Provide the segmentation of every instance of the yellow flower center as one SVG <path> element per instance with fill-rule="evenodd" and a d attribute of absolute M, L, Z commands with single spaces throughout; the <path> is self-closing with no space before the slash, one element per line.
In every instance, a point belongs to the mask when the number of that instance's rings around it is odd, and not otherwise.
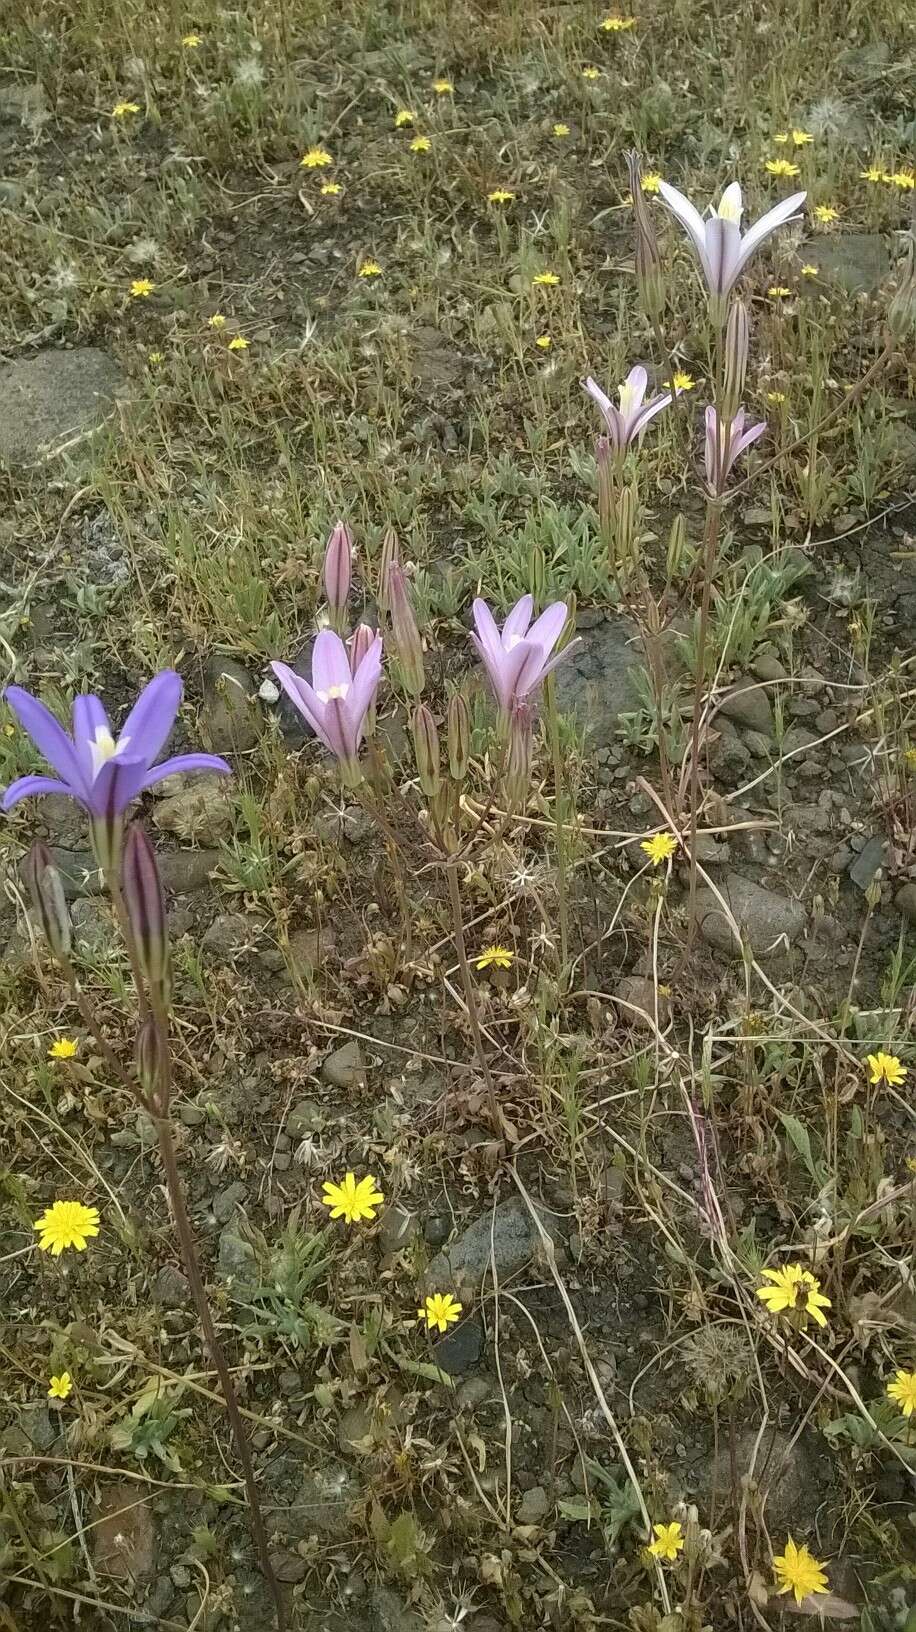
<path fill-rule="evenodd" d="M 108 728 L 100 726 L 88 746 L 91 754 L 93 778 L 97 777 L 103 765 L 123 751 L 130 739 L 125 737 L 121 742 L 116 742 Z"/>

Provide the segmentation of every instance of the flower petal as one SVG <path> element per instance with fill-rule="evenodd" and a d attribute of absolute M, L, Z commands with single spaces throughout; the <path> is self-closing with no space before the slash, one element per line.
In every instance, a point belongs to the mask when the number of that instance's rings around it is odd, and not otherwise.
<path fill-rule="evenodd" d="M 69 784 L 80 798 L 88 795 L 88 787 L 71 739 L 47 707 L 25 690 L 17 686 L 9 686 L 4 693 L 5 699 L 40 752 L 65 783 Z"/>
<path fill-rule="evenodd" d="M 706 246 L 709 268 L 709 280 L 711 292 L 718 295 L 727 295 L 736 279 L 740 265 L 741 238 L 739 229 L 734 222 L 715 215 L 706 227 Z"/>
<path fill-rule="evenodd" d="M 152 764 L 171 733 L 183 691 L 183 682 L 175 670 L 165 670 L 153 678 L 142 691 L 121 727 L 118 742 L 129 742 L 131 758 L 143 758 L 148 766 Z"/>
<path fill-rule="evenodd" d="M 743 239 L 737 260 L 736 277 L 740 272 L 750 257 L 768 236 L 780 226 L 799 213 L 807 195 L 805 190 L 792 195 L 775 206 L 750 227 Z"/>
<path fill-rule="evenodd" d="M 95 740 L 100 730 L 110 732 L 110 722 L 102 701 L 94 694 L 81 694 L 74 699 L 72 711 L 72 721 L 74 748 L 87 783 L 91 785 L 95 771 L 95 764 L 89 744 Z"/>
<path fill-rule="evenodd" d="M 312 685 L 316 693 L 326 692 L 334 688 L 344 688 L 344 695 L 351 684 L 351 670 L 346 648 L 339 635 L 332 630 L 325 628 L 320 631 L 315 641 L 312 658 Z"/>
<path fill-rule="evenodd" d="M 528 637 L 528 631 L 533 609 L 533 595 L 525 594 L 517 602 L 507 615 L 500 636 L 500 643 L 503 651 L 507 651 L 517 640 Z"/>
<path fill-rule="evenodd" d="M 549 605 L 528 631 L 526 638 L 528 642 L 540 647 L 545 660 L 551 653 L 565 626 L 568 616 L 568 607 L 564 600 Z"/>
<path fill-rule="evenodd" d="M 169 776 L 175 774 L 210 771 L 214 773 L 232 775 L 232 768 L 222 757 L 211 754 L 194 752 L 171 757 L 148 769 L 142 781 L 140 791 L 144 791 Z"/>
<path fill-rule="evenodd" d="M 110 758 L 101 766 L 93 784 L 87 803 L 92 816 L 110 820 L 121 814 L 138 795 L 143 788 L 148 771 L 147 758 L 121 755 Z"/>
<path fill-rule="evenodd" d="M 55 779 L 40 775 L 27 775 L 16 780 L 4 791 L 0 805 L 3 811 L 9 811 L 24 798 L 44 794 L 61 794 L 73 796 L 68 785 Z"/>
<path fill-rule="evenodd" d="M 293 704 L 313 733 L 326 747 L 330 748 L 324 725 L 325 705 L 321 703 L 311 686 L 286 664 L 274 660 L 270 666 Z"/>
<path fill-rule="evenodd" d="M 659 185 L 660 196 L 687 232 L 692 241 L 708 283 L 712 286 L 706 243 L 706 226 L 698 211 L 679 190 L 662 181 Z"/>
<path fill-rule="evenodd" d="M 480 597 L 473 600 L 472 611 L 477 637 L 477 648 L 483 658 L 484 651 L 495 661 L 499 660 L 502 648 L 498 629 L 488 604 Z"/>

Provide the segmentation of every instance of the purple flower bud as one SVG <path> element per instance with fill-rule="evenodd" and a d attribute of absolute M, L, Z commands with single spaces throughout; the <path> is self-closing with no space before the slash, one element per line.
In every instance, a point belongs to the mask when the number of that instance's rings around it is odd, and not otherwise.
<path fill-rule="evenodd" d="M 462 692 L 454 692 L 450 699 L 447 714 L 447 740 L 450 776 L 456 782 L 463 782 L 466 776 L 470 757 L 471 720 L 468 705 Z"/>
<path fill-rule="evenodd" d="M 642 187 L 640 156 L 636 150 L 631 150 L 627 156 L 630 187 L 636 226 L 636 245 L 635 258 L 637 285 L 644 310 L 650 318 L 657 321 L 661 314 L 664 303 L 664 282 L 656 235 Z"/>
<path fill-rule="evenodd" d="M 329 607 L 331 625 L 341 635 L 347 625 L 347 606 L 350 592 L 352 568 L 352 541 L 348 528 L 342 521 L 338 521 L 330 534 L 326 548 L 324 562 L 324 579 L 325 591 Z"/>
<path fill-rule="evenodd" d="M 390 610 L 390 571 L 392 566 L 399 563 L 399 546 L 397 536 L 392 528 L 388 528 L 384 534 L 378 573 L 377 602 L 381 611 L 387 614 Z"/>
<path fill-rule="evenodd" d="M 423 703 L 414 709 L 411 719 L 411 726 L 417 767 L 421 789 L 428 799 L 435 799 L 440 787 L 440 752 L 437 728 L 431 712 Z"/>
<path fill-rule="evenodd" d="M 735 416 L 743 396 L 749 349 L 749 327 L 747 310 L 742 300 L 738 299 L 731 304 L 726 329 L 724 356 L 724 378 L 720 410 L 723 420 L 730 420 Z"/>
<path fill-rule="evenodd" d="M 149 1108 L 155 1115 L 164 1116 L 168 1110 L 168 1041 L 162 1025 L 155 1015 L 151 1014 L 142 1022 L 137 1035 L 135 1053 L 136 1071 Z"/>
<path fill-rule="evenodd" d="M 61 958 L 69 957 L 71 942 L 71 930 L 70 917 L 59 872 L 46 845 L 40 841 L 34 841 L 22 864 L 22 873 L 30 898 L 32 906 L 52 953 Z"/>
<path fill-rule="evenodd" d="M 165 898 L 155 852 L 145 831 L 139 823 L 131 823 L 127 831 L 121 871 L 122 892 L 140 967 L 149 984 L 152 1007 L 159 1012 L 167 1011 L 170 994 L 170 962 Z"/>
<path fill-rule="evenodd" d="M 425 674 L 421 639 L 408 594 L 406 578 L 402 568 L 395 560 L 388 570 L 388 588 L 392 629 L 402 678 L 406 689 L 413 698 L 419 698 L 424 688 Z"/>

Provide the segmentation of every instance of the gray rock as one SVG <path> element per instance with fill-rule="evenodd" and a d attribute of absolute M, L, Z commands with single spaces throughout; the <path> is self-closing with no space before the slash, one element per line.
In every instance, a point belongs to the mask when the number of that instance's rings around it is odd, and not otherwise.
<path fill-rule="evenodd" d="M 391 1588 L 377 1584 L 372 1591 L 371 1602 L 373 1618 L 371 1625 L 371 1632 L 424 1632 L 427 1622 L 416 1612 L 404 1604 L 402 1600 Z"/>
<path fill-rule="evenodd" d="M 276 1579 L 280 1582 L 289 1583 L 298 1583 L 304 1580 L 309 1570 L 309 1565 L 306 1559 L 294 1553 L 284 1551 L 271 1555 L 271 1566 Z"/>
<path fill-rule="evenodd" d="M 190 893 L 204 887 L 221 861 L 219 851 L 208 849 L 159 853 L 159 867 L 164 887 L 169 894 L 181 894 Z"/>
<path fill-rule="evenodd" d="M 717 722 L 713 727 L 713 733 L 718 733 L 710 743 L 708 754 L 709 769 L 716 778 L 727 786 L 733 786 L 739 782 L 749 763 L 750 753 L 731 722 L 726 719 Z"/>
<path fill-rule="evenodd" d="M 176 1265 L 167 1264 L 158 1272 L 153 1285 L 153 1293 L 154 1301 L 168 1308 L 185 1306 L 190 1300 L 191 1296 L 189 1283 L 180 1269 Z"/>
<path fill-rule="evenodd" d="M 916 883 L 908 882 L 899 889 L 894 898 L 894 905 L 911 923 L 916 924 Z"/>
<path fill-rule="evenodd" d="M 350 805 L 341 810 L 336 808 L 321 812 L 313 818 L 312 827 L 316 835 L 326 842 L 334 843 L 343 839 L 352 844 L 358 843 L 374 831 L 374 822 L 368 811 L 357 805 Z"/>
<path fill-rule="evenodd" d="M 351 1539 L 350 1509 L 362 1494 L 353 1471 L 341 1463 L 325 1458 L 319 1467 L 308 1473 L 291 1506 L 274 1521 L 291 1537 L 301 1539 L 315 1533 L 333 1540 Z"/>
<path fill-rule="evenodd" d="M 496 1395 L 497 1391 L 493 1378 L 486 1376 L 472 1376 L 464 1380 L 459 1386 L 455 1393 L 455 1403 L 461 1409 L 472 1410 Z"/>
<path fill-rule="evenodd" d="M 321 1071 L 322 1080 L 330 1085 L 341 1088 L 350 1088 L 365 1083 L 365 1065 L 359 1039 L 352 1038 L 346 1042 L 327 1056 L 322 1064 Z"/>
<path fill-rule="evenodd" d="M 759 759 L 766 760 L 771 759 L 773 752 L 773 743 L 771 738 L 754 729 L 749 729 L 744 731 L 744 739 L 745 745 L 752 756 Z"/>
<path fill-rule="evenodd" d="M 762 887 L 735 873 L 728 873 L 720 889 L 755 956 L 784 949 L 786 942 L 793 943 L 802 932 L 807 917 L 802 904 L 775 891 Z M 703 886 L 696 892 L 697 921 L 703 938 L 713 947 L 740 957 L 740 944 L 736 942 L 729 923 L 711 890 Z"/>
<path fill-rule="evenodd" d="M 522 1198 L 511 1197 L 470 1224 L 449 1247 L 434 1258 L 424 1275 L 424 1286 L 429 1291 L 474 1292 L 489 1274 L 492 1260 L 500 1281 L 513 1275 L 527 1263 L 536 1250 L 539 1239 L 535 1225 Z M 547 1233 L 555 1238 L 558 1233 L 556 1218 L 541 1208 L 538 1214 Z"/>
<path fill-rule="evenodd" d="M 393 1203 L 385 1208 L 379 1219 L 379 1237 L 385 1253 L 398 1252 L 415 1239 L 419 1229 L 419 1221 L 416 1213 L 399 1203 Z"/>
<path fill-rule="evenodd" d="M 93 1555 L 96 1568 L 105 1576 L 129 1583 L 142 1580 L 153 1571 L 155 1556 L 155 1524 L 151 1502 L 142 1499 L 136 1485 L 126 1481 L 105 1484 L 100 1489 L 98 1515 L 94 1517 L 91 1529 Z"/>
<path fill-rule="evenodd" d="M 752 662 L 751 667 L 758 679 L 772 682 L 787 679 L 788 675 L 786 668 L 779 658 L 773 652 L 761 651 Z"/>
<path fill-rule="evenodd" d="M 233 1225 L 227 1225 L 221 1232 L 219 1239 L 218 1258 L 218 1266 L 220 1274 L 233 1282 L 237 1289 L 250 1285 L 257 1280 L 257 1269 L 255 1252 L 251 1244 L 238 1235 Z"/>
<path fill-rule="evenodd" d="M 883 234 L 843 232 L 831 235 L 824 234 L 806 241 L 805 257 L 818 267 L 822 277 L 839 285 L 843 290 L 852 295 L 874 295 L 888 277 L 891 269 L 887 240 Z"/>
<path fill-rule="evenodd" d="M 344 1411 L 338 1423 L 337 1432 L 338 1445 L 343 1452 L 348 1453 L 360 1449 L 363 1444 L 372 1438 L 373 1432 L 372 1411 L 368 1404 L 357 1402 Z"/>
<path fill-rule="evenodd" d="M 759 1489 L 767 1494 L 766 1511 L 768 1523 L 775 1530 L 785 1530 L 802 1514 L 808 1515 L 817 1507 L 818 1497 L 817 1461 L 808 1438 L 805 1434 L 793 1444 L 790 1436 L 772 1427 L 764 1435 L 755 1461 L 753 1478 Z M 736 1443 L 735 1464 L 739 1482 L 749 1474 L 758 1432 L 754 1427 L 741 1434 Z"/>
<path fill-rule="evenodd" d="M 76 438 L 80 442 L 99 429 L 112 412 L 118 393 L 124 389 L 127 379 L 118 363 L 108 354 L 92 346 L 68 350 L 46 349 L 0 367 L 0 460 L 13 467 L 27 466 L 52 456 Z"/>
<path fill-rule="evenodd" d="M 257 688 L 247 670 L 240 664 L 228 658 L 213 658 L 206 665 L 204 695 L 200 710 L 200 726 L 202 738 L 211 750 L 218 753 L 241 753 L 253 747 L 259 738 L 262 720 L 256 698 Z"/>
<path fill-rule="evenodd" d="M 187 778 L 185 787 L 158 801 L 153 812 L 153 821 L 160 830 L 173 834 L 181 840 L 196 842 L 206 847 L 216 846 L 231 834 L 233 826 L 233 807 L 225 777 L 213 775 L 202 775 Z"/>
<path fill-rule="evenodd" d="M 243 1204 L 247 1196 L 247 1186 L 241 1181 L 235 1181 L 219 1192 L 213 1204 L 213 1213 L 218 1222 L 226 1225 L 233 1217 L 237 1208 Z"/>
<path fill-rule="evenodd" d="M 611 747 L 614 743 L 621 713 L 633 711 L 638 706 L 630 675 L 642 662 L 642 649 L 636 626 L 627 618 L 617 617 L 584 632 L 582 647 L 556 671 L 557 706 L 561 712 L 573 715 L 585 732 L 591 748 Z"/>
<path fill-rule="evenodd" d="M 550 1503 L 546 1489 L 540 1485 L 535 1485 L 523 1494 L 519 1503 L 516 1514 L 517 1522 L 522 1525 L 533 1525 L 540 1524 L 549 1511 Z"/>
<path fill-rule="evenodd" d="M 324 1116 L 316 1101 L 307 1099 L 297 1103 L 291 1110 L 285 1122 L 285 1131 L 291 1139 L 301 1139 L 306 1135 L 320 1132 L 324 1125 Z"/>
<path fill-rule="evenodd" d="M 654 1030 L 656 1009 L 653 982 L 646 977 L 634 974 L 620 978 L 612 996 L 619 1005 L 619 1013 L 624 1022 L 646 1029 Z M 663 1028 L 670 1017 L 670 1006 L 664 993 L 658 992 L 658 1025 Z"/>
<path fill-rule="evenodd" d="M 119 944 L 119 938 L 115 930 L 111 912 L 103 903 L 90 899 L 76 899 L 72 904 L 70 913 L 74 948 L 79 952 L 91 956 L 98 956 L 109 952 Z"/>
<path fill-rule="evenodd" d="M 101 894 L 103 889 L 102 879 L 93 852 L 86 850 L 70 850 L 53 844 L 50 848 L 52 859 L 60 874 L 64 893 L 69 901 L 81 896 Z"/>
<path fill-rule="evenodd" d="M 224 913 L 217 916 L 208 927 L 202 939 L 202 947 L 208 952 L 219 958 L 227 961 L 257 937 L 257 925 L 244 913 Z"/>
<path fill-rule="evenodd" d="M 868 889 L 879 870 L 886 867 L 887 857 L 886 841 L 880 835 L 873 835 L 867 841 L 848 869 L 850 879 L 863 893 Z"/>
<path fill-rule="evenodd" d="M 755 685 L 746 680 L 742 680 L 718 702 L 718 711 L 737 724 L 768 736 L 773 732 L 773 713 L 769 697 L 762 685 Z"/>
<path fill-rule="evenodd" d="M 432 1350 L 434 1362 L 451 1376 L 461 1376 L 479 1363 L 484 1350 L 484 1330 L 481 1322 L 475 1315 L 462 1320 L 435 1343 Z"/>

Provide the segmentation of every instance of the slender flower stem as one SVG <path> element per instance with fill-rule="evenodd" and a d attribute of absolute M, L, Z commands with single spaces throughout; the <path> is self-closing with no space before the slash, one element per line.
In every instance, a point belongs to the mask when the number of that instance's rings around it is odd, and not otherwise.
<path fill-rule="evenodd" d="M 286 1614 L 280 1590 L 271 1562 L 269 1545 L 258 1494 L 246 1427 L 242 1418 L 231 1373 L 217 1335 L 198 1258 L 177 1161 L 169 1109 L 171 1096 L 171 1055 L 168 1040 L 167 1014 L 157 1009 L 154 1018 L 163 1035 L 163 1078 L 158 1087 L 155 1123 L 158 1142 L 170 1203 L 184 1263 L 205 1342 L 221 1385 L 225 1407 L 242 1470 L 248 1504 L 251 1527 L 261 1566 L 274 1604 L 277 1632 L 286 1632 Z"/>
<path fill-rule="evenodd" d="M 486 1086 L 494 1128 L 498 1132 L 502 1124 L 495 1088 L 481 1033 L 477 1008 L 477 999 L 468 959 L 458 876 L 457 858 L 449 858 L 446 866 L 455 942 L 461 974 L 465 1000 L 476 1055 Z"/>
<path fill-rule="evenodd" d="M 691 735 L 689 856 L 689 890 L 687 936 L 687 946 L 692 943 L 695 923 L 697 866 L 696 861 L 696 843 L 699 807 L 699 748 L 700 726 L 705 682 L 706 652 L 712 578 L 715 568 L 719 533 L 720 507 L 718 499 L 711 497 L 708 503 L 703 556 L 703 580 L 696 655 L 696 668 Z"/>
<path fill-rule="evenodd" d="M 554 814 L 555 818 L 560 944 L 561 981 L 564 986 L 567 978 L 569 954 L 569 929 L 566 809 L 560 748 L 558 712 L 556 702 L 554 678 L 552 674 L 547 676 L 545 684 L 545 699 L 554 775 Z"/>

